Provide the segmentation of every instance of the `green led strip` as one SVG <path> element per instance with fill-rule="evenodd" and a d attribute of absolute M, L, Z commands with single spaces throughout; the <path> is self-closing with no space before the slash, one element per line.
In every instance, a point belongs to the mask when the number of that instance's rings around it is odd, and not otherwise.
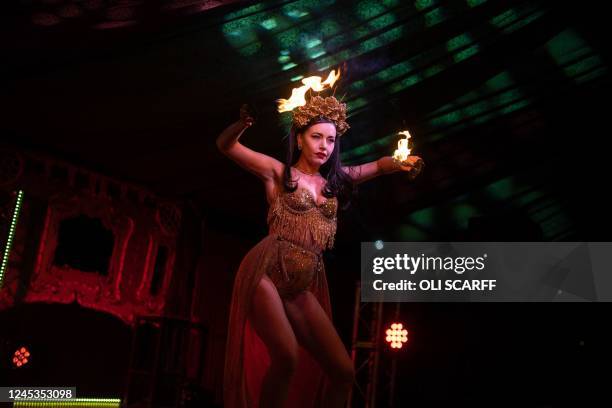
<path fill-rule="evenodd" d="M 31 408 L 50 407 L 68 407 L 72 408 L 85 407 L 87 408 L 100 407 L 108 408 L 121 406 L 121 399 L 109 398 L 75 398 L 73 399 L 64 399 L 32 400 L 20 400 L 14 402 L 13 407 Z"/>
<path fill-rule="evenodd" d="M 1 266 L 0 267 L 0 288 L 2 287 L 4 276 L 4 274 L 8 264 L 8 260 L 10 252 L 14 237 L 14 235 L 22 203 L 23 197 L 23 191 L 19 190 L 13 214 L 4 252 Z"/>

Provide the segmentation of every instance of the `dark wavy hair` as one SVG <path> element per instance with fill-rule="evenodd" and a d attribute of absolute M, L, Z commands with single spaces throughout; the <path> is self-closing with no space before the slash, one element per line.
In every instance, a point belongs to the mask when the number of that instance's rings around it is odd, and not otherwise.
<path fill-rule="evenodd" d="M 320 168 L 321 175 L 326 178 L 327 182 L 322 194 L 328 198 L 337 197 L 343 210 L 347 209 L 356 197 L 357 191 L 357 186 L 353 182 L 351 178 L 346 172 L 342 170 L 342 165 L 340 157 L 340 137 L 336 137 L 334 148 L 330 157 Z M 297 135 L 304 132 L 313 125 L 320 123 L 330 123 L 334 124 L 334 122 L 321 115 L 312 119 L 307 125 L 300 128 L 292 127 L 289 134 L 287 145 L 287 151 L 283 176 L 283 184 L 286 191 L 292 192 L 297 189 L 297 180 L 292 180 L 290 169 L 299 159 L 299 151 L 297 148 Z"/>

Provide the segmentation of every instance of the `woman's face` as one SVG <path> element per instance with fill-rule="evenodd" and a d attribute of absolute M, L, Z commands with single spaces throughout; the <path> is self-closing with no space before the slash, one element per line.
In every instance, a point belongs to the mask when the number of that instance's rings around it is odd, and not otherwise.
<path fill-rule="evenodd" d="M 298 135 L 298 142 L 302 147 L 302 154 L 304 158 L 313 164 L 322 165 L 329 159 L 334 149 L 336 141 L 336 129 L 334 124 L 330 123 L 318 123 L 311 126 L 301 134 Z"/>

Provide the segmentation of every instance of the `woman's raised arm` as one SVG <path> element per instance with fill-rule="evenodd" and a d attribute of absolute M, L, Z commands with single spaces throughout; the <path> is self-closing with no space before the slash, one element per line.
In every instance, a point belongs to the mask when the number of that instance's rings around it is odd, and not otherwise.
<path fill-rule="evenodd" d="M 240 112 L 240 119 L 230 125 L 217 137 L 216 144 L 220 151 L 225 155 L 247 170 L 254 174 L 264 181 L 274 180 L 282 171 L 282 163 L 272 157 L 255 151 L 241 144 L 238 140 L 245 130 L 254 124 L 254 120 L 247 111 L 246 105 L 242 105 Z"/>
<path fill-rule="evenodd" d="M 392 156 L 384 156 L 377 160 L 363 164 L 354 166 L 343 166 L 343 170 L 350 176 L 355 184 L 358 184 L 374 178 L 381 175 L 390 174 L 399 171 L 405 171 L 409 172 L 410 179 L 414 179 L 420 173 L 424 166 L 424 164 L 421 158 L 417 156 L 409 156 L 406 162 L 406 165 L 401 165 L 393 160 Z"/>

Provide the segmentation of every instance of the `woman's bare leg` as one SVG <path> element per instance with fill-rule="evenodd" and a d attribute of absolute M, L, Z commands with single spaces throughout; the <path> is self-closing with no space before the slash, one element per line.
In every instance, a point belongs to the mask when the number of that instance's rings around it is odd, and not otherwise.
<path fill-rule="evenodd" d="M 270 356 L 271 364 L 263 380 L 259 403 L 259 407 L 264 408 L 283 407 L 287 395 L 289 384 L 297 363 L 298 353 L 298 343 L 284 309 L 283 303 L 272 281 L 264 274 L 255 292 L 249 316 L 250 321 L 257 333 L 266 346 Z"/>
<path fill-rule="evenodd" d="M 311 292 L 306 291 L 289 300 L 284 301 L 286 312 L 298 341 L 320 365 L 327 375 L 329 381 L 325 393 L 323 407 L 328 408 L 343 408 L 354 381 L 354 372 L 353 365 L 344 345 L 339 337 L 335 328 L 316 298 Z"/>

